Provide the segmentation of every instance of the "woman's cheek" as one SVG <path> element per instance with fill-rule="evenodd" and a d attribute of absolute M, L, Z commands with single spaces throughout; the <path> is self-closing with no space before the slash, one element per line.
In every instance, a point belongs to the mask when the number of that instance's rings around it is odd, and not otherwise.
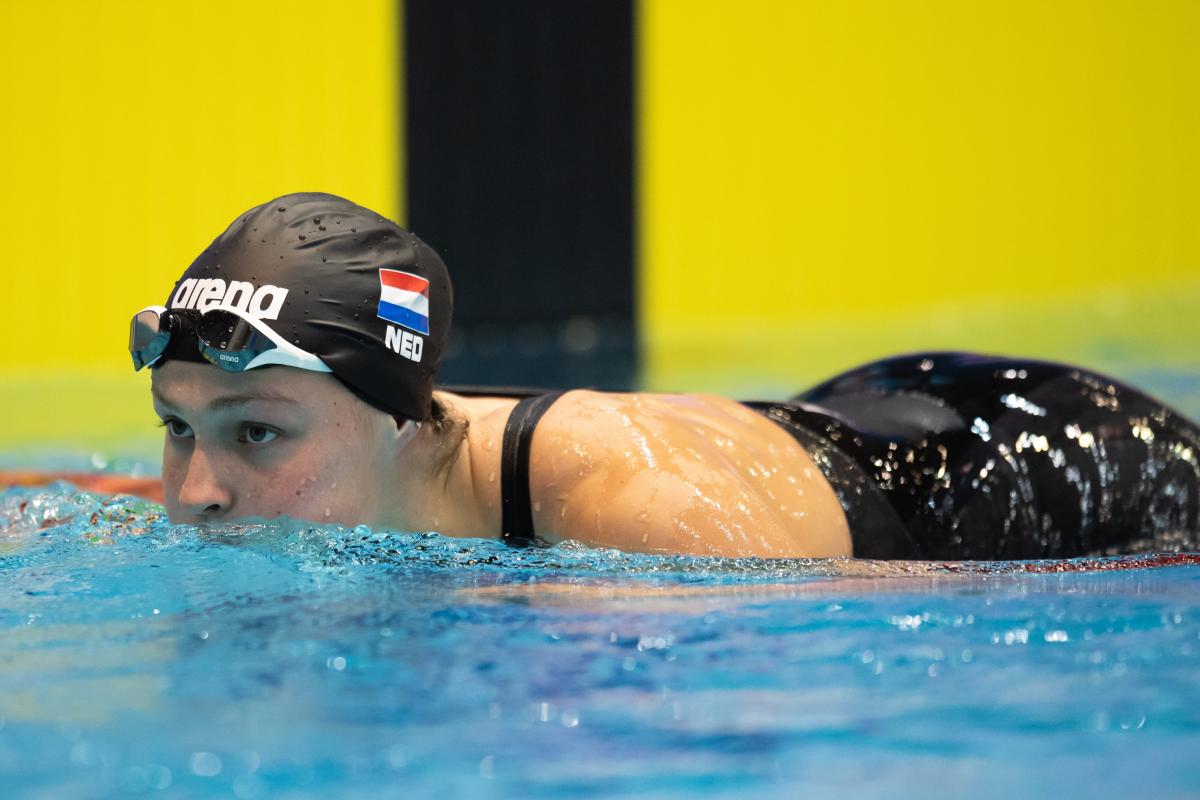
<path fill-rule="evenodd" d="M 184 472 L 179 460 L 165 452 L 163 462 L 162 478 L 163 484 L 164 502 L 169 518 L 177 518 L 180 509 L 178 501 L 179 492 Z"/>

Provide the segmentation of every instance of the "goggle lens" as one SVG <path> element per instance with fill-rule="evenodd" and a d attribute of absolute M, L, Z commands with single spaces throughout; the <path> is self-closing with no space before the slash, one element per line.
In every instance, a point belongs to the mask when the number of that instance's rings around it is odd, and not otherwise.
<path fill-rule="evenodd" d="M 136 371 L 152 363 L 162 355 L 170 339 L 170 330 L 164 325 L 158 311 L 151 309 L 147 309 L 136 314 L 131 321 L 129 348 Z"/>
<path fill-rule="evenodd" d="M 242 371 L 258 356 L 277 347 L 271 339 L 247 320 L 235 314 L 222 310 L 212 310 L 202 313 L 191 311 L 160 311 L 154 308 L 149 308 L 136 314 L 131 321 L 129 348 L 136 371 L 155 362 L 166 350 L 173 334 L 189 327 L 194 330 L 199 351 L 205 360 L 227 371 Z"/>
<path fill-rule="evenodd" d="M 194 324 L 200 345 L 200 351 L 204 358 L 212 364 L 228 371 L 242 371 L 259 355 L 276 347 L 272 341 L 245 319 L 224 310 L 213 310 L 204 313 Z"/>

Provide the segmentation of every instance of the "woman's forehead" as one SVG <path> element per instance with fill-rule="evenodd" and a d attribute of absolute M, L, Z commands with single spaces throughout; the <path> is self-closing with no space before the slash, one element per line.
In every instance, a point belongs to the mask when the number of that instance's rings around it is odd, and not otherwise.
<path fill-rule="evenodd" d="M 254 401 L 270 402 L 307 407 L 334 405 L 358 399 L 329 375 L 281 366 L 261 368 L 237 373 L 224 371 L 210 365 L 179 361 L 170 361 L 152 371 L 152 394 L 158 402 L 175 407 L 207 409 Z"/>

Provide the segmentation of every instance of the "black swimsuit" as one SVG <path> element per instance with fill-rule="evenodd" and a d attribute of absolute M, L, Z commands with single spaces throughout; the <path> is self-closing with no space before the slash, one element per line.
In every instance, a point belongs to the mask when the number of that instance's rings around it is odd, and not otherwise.
<path fill-rule="evenodd" d="M 848 518 L 856 558 L 999 559 L 1057 558 L 1157 550 L 1196 549 L 1200 531 L 1200 427 L 1135 389 L 1108 378 L 1066 365 L 952 353 L 927 353 L 887 359 L 842 374 L 786 402 L 746 402 L 791 433 L 806 450 L 834 488 Z M 534 542 L 528 483 L 529 447 L 537 421 L 561 392 L 522 399 L 507 420 L 502 457 L 503 531 L 510 544 Z"/>

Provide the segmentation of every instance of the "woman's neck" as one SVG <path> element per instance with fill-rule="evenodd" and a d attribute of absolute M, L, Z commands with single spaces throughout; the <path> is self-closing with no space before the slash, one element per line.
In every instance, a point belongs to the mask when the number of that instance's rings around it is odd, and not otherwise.
<path fill-rule="evenodd" d="M 432 468 L 408 475 L 420 474 L 420 479 L 403 481 L 407 485 L 398 494 L 397 517 L 403 520 L 403 527 L 412 530 L 432 530 L 448 536 L 465 537 L 499 537 L 501 525 L 500 463 L 504 428 L 508 415 L 516 401 L 508 398 L 468 397 L 439 393 L 439 399 L 447 406 L 445 426 L 439 431 L 430 421 L 424 424 L 413 449 L 413 456 Z"/>

